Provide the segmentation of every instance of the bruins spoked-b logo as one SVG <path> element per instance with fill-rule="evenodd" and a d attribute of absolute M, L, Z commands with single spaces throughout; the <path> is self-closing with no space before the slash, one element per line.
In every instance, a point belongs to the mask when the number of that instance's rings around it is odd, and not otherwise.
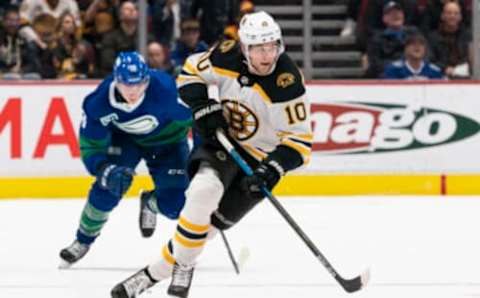
<path fill-rule="evenodd" d="M 225 116 L 230 124 L 230 132 L 237 140 L 242 141 L 248 140 L 249 138 L 253 137 L 258 129 L 259 122 L 255 114 L 247 107 L 241 103 L 236 101 L 230 100 L 222 100 L 222 104 L 225 108 L 224 107 L 224 112 Z"/>

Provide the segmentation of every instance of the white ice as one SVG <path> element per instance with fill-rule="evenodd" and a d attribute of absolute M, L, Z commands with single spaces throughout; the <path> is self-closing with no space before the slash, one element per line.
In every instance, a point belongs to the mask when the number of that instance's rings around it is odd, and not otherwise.
<path fill-rule="evenodd" d="M 371 280 L 365 289 L 350 295 L 343 291 L 268 201 L 264 202 L 227 234 L 236 255 L 244 246 L 250 250 L 250 256 L 238 277 L 234 272 L 220 237 L 208 244 L 197 266 L 190 297 L 221 298 L 269 297 L 273 298 L 348 297 L 401 298 L 422 297 L 443 298 L 480 297 L 480 198 L 476 197 L 309 197 L 281 198 L 281 202 L 340 274 L 346 278 L 354 277 L 367 268 L 371 268 Z M 106 298 L 114 285 L 156 258 L 165 242 L 174 231 L 174 222 L 161 219 L 152 239 L 142 239 L 138 229 L 138 200 L 124 200 L 112 214 L 103 232 L 86 257 L 69 270 L 59 270 L 59 250 L 73 240 L 84 200 L 24 199 L 0 201 L 0 298 L 29 298 L 34 297 L 63 298 Z M 157 285 L 141 297 L 166 297 L 167 281 Z"/>

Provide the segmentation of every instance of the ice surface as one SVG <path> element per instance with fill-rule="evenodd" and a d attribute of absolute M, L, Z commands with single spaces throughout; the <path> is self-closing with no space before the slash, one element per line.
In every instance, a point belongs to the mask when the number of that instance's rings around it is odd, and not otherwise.
<path fill-rule="evenodd" d="M 239 224 L 226 233 L 237 256 L 243 247 L 248 247 L 250 255 L 239 276 L 235 274 L 220 237 L 208 244 L 197 266 L 190 297 L 221 298 L 268 297 L 272 298 L 349 297 L 397 298 L 427 297 L 443 298 L 480 297 L 480 197 L 289 197 L 280 200 L 293 217 L 342 276 L 350 279 L 370 266 L 372 276 L 369 285 L 363 290 L 354 294 L 345 293 L 292 230 L 269 202 L 263 202 Z M 68 270 L 59 270 L 59 250 L 70 243 L 73 239 L 84 200 L 24 199 L 0 201 L 0 298 L 29 298 L 34 297 L 63 298 L 106 298 L 114 285 L 156 258 L 165 242 L 173 232 L 176 223 L 160 218 L 156 233 L 151 239 L 142 239 L 138 227 L 138 200 L 124 200 L 110 216 L 110 220 L 99 238 L 85 258 Z M 166 297 L 166 281 L 140 297 Z"/>

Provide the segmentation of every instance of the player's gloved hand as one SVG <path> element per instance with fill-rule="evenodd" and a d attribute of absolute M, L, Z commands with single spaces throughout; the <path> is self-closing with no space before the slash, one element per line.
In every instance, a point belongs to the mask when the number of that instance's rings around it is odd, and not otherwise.
<path fill-rule="evenodd" d="M 101 168 L 97 175 L 97 180 L 102 188 L 107 190 L 114 195 L 119 197 L 123 196 L 130 186 L 133 180 L 134 170 L 128 167 L 123 166 L 119 166 L 112 164 L 108 164 Z"/>
<path fill-rule="evenodd" d="M 266 196 L 260 188 L 265 187 L 271 191 L 279 181 L 281 177 L 280 172 L 272 165 L 272 161 L 268 162 L 264 161 L 255 169 L 253 175 L 244 177 L 242 181 L 244 190 L 249 193 L 252 198 L 261 199 Z"/>
<path fill-rule="evenodd" d="M 222 129 L 226 132 L 228 129 L 228 124 L 224 116 L 221 104 L 213 99 L 209 99 L 201 104 L 193 108 L 194 129 L 201 137 L 207 141 L 215 141 L 216 139 L 215 134 L 217 129 Z"/>

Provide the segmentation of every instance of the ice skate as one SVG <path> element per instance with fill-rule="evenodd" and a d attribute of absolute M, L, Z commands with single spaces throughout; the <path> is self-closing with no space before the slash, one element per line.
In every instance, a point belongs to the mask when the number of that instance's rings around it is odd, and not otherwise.
<path fill-rule="evenodd" d="M 71 245 L 65 248 L 60 251 L 61 264 L 59 266 L 60 269 L 64 269 L 68 268 L 82 258 L 83 258 L 88 251 L 90 247 L 89 245 L 80 243 L 77 239 Z"/>
<path fill-rule="evenodd" d="M 167 294 L 172 297 L 187 298 L 191 284 L 193 276 L 194 270 L 194 266 L 186 266 L 175 263 L 173 269 L 171 282 L 168 288 Z"/>
<path fill-rule="evenodd" d="M 115 286 L 111 291 L 111 298 L 132 298 L 136 297 L 147 289 L 153 286 L 157 282 L 152 278 L 148 272 L 146 267 Z"/>
<path fill-rule="evenodd" d="M 140 198 L 140 206 L 139 225 L 141 233 L 144 238 L 148 238 L 152 236 L 155 230 L 157 221 L 156 220 L 156 213 L 151 210 L 148 206 L 148 200 L 152 198 L 153 191 L 142 191 Z"/>

